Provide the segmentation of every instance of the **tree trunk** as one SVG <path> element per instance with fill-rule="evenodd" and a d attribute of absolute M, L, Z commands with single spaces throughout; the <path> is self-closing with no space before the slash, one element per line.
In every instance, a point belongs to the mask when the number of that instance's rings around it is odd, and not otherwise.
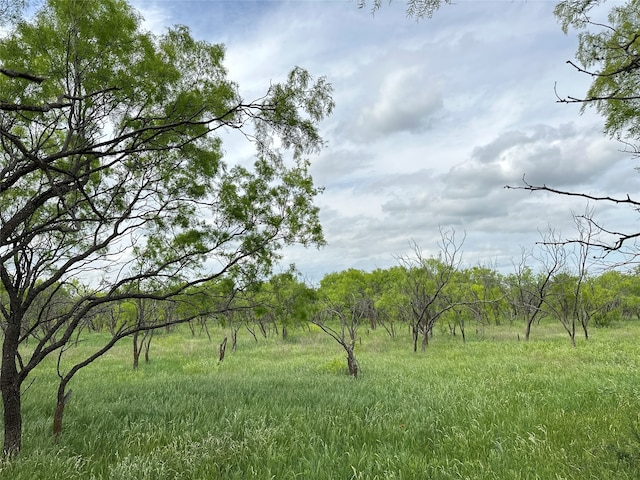
<path fill-rule="evenodd" d="M 68 402 L 72 392 L 72 389 L 65 393 L 65 388 L 69 380 L 61 379 L 58 390 L 57 397 L 57 402 L 55 412 L 54 414 L 53 429 L 54 436 L 57 438 L 61 435 L 63 428 L 63 420 L 65 407 Z"/>
<path fill-rule="evenodd" d="M 418 325 L 416 325 L 412 327 L 413 347 L 413 351 L 416 352 L 417 352 L 417 346 L 419 334 L 419 329 Z"/>
<path fill-rule="evenodd" d="M 432 327 L 432 326 L 428 324 L 424 324 L 426 325 L 423 325 L 422 333 L 423 335 L 421 348 L 423 352 L 425 352 L 428 346 L 429 342 L 429 338 Z"/>
<path fill-rule="evenodd" d="M 20 387 L 13 382 L 8 382 L 7 386 L 3 380 L 2 390 L 2 394 L 4 410 L 4 441 L 3 452 L 4 456 L 11 458 L 17 455 L 21 448 L 22 424 Z"/>
<path fill-rule="evenodd" d="M 63 419 L 64 415 L 64 411 L 65 403 L 58 400 L 55 411 L 54 415 L 53 428 L 53 433 L 56 438 L 58 438 L 62 432 Z"/>
<path fill-rule="evenodd" d="M 347 353 L 347 357 L 349 374 L 355 378 L 358 378 L 359 368 L 358 363 L 355 356 L 354 351 L 354 346 L 345 346 Z"/>
<path fill-rule="evenodd" d="M 145 354 L 145 363 L 148 364 L 149 362 L 149 356 L 150 344 L 155 330 L 151 330 L 146 332 L 143 339 L 143 343 L 144 343 L 144 339 L 146 339 L 146 343 L 144 348 Z"/>
<path fill-rule="evenodd" d="M 21 449 L 22 429 L 21 394 L 20 390 L 21 382 L 16 363 L 16 356 L 19 343 L 20 321 L 16 322 L 9 319 L 4 338 L 2 354 L 2 364 L 0 368 L 0 388 L 2 396 L 4 410 L 3 414 L 4 424 L 4 440 L 3 453 L 5 457 L 13 457 L 17 455 Z"/>
<path fill-rule="evenodd" d="M 534 320 L 534 318 L 529 318 L 527 321 L 525 335 L 525 341 L 529 341 L 530 337 L 531 327 Z"/>
<path fill-rule="evenodd" d="M 234 327 L 232 327 L 232 352 L 234 352 L 236 351 L 237 343 L 237 337 L 238 329 L 237 329 Z"/>
<path fill-rule="evenodd" d="M 225 336 L 223 341 L 222 342 L 219 347 L 219 362 L 221 362 L 223 361 L 225 357 L 227 341 L 227 337 Z"/>
<path fill-rule="evenodd" d="M 585 315 L 580 320 L 580 321 L 583 331 L 585 339 L 586 340 L 590 339 L 589 338 L 588 333 L 588 327 L 589 317 Z"/>
<path fill-rule="evenodd" d="M 267 334 L 264 323 L 261 320 L 260 322 L 259 320 L 258 325 L 262 334 L 264 338 L 267 338 Z"/>
<path fill-rule="evenodd" d="M 133 335 L 133 369 L 137 371 L 139 364 L 139 359 L 141 351 L 141 345 L 139 348 L 138 341 L 139 332 L 135 332 Z"/>

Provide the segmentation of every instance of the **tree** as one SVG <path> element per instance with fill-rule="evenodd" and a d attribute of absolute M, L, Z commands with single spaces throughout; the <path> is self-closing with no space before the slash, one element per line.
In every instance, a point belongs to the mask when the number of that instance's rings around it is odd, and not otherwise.
<path fill-rule="evenodd" d="M 504 280 L 498 271 L 494 268 L 489 266 L 479 265 L 465 271 L 464 281 L 471 286 L 468 289 L 471 296 L 471 300 L 475 301 L 477 305 L 473 309 L 474 316 L 484 324 L 489 324 L 492 322 L 499 325 L 504 318 L 507 305 Z"/>
<path fill-rule="evenodd" d="M 445 313 L 455 307 L 457 303 L 448 297 L 448 291 L 455 278 L 456 273 L 461 261 L 461 248 L 464 241 L 456 243 L 454 230 L 446 232 L 441 230 L 440 254 L 438 258 L 424 256 L 419 245 L 413 244 L 414 256 L 399 257 L 399 261 L 406 271 L 405 279 L 401 288 L 406 302 L 401 306 L 400 315 L 406 319 L 411 328 L 414 353 L 417 352 L 420 336 L 422 336 L 422 351 L 426 349 L 436 321 Z"/>
<path fill-rule="evenodd" d="M 566 252 L 558 242 L 555 231 L 551 230 L 544 235 L 539 251 L 536 255 L 523 251 L 520 262 L 514 265 L 515 273 L 508 278 L 511 293 L 510 300 L 515 317 L 522 318 L 525 323 L 525 340 L 529 341 L 533 323 L 547 314 L 542 308 L 549 297 L 553 278 L 566 266 Z M 534 274 L 533 269 L 526 263 L 531 259 L 535 260 L 538 264 L 539 269 L 537 274 Z"/>
<path fill-rule="evenodd" d="M 166 300 L 213 279 L 230 278 L 239 288 L 269 273 L 283 244 L 322 245 L 323 237 L 313 200 L 318 191 L 309 174 L 306 156 L 323 146 L 316 125 L 332 110 L 331 87 L 323 78 L 314 81 L 305 69 L 294 68 L 283 83 L 273 83 L 261 99 L 244 102 L 236 84 L 226 79 L 223 46 L 194 40 L 186 27 L 176 27 L 157 37 L 140 29 L 140 17 L 122 0 L 94 2 L 50 0 L 28 21 L 19 22 L 0 42 L 0 271 L 3 294 L 0 316 L 4 333 L 0 385 L 4 409 L 4 455 L 17 455 L 22 443 L 21 385 L 47 356 L 63 351 L 86 319 L 105 306 L 129 299 Z M 77 278 L 87 285 L 44 326 L 38 314 L 25 330 L 25 316 L 53 288 L 67 288 Z M 219 130 L 238 131 L 256 144 L 257 157 L 252 167 L 224 163 Z M 105 346 L 65 374 L 65 385 L 77 371 L 109 350 L 119 339 L 163 324 L 118 326 Z M 28 351 L 20 348 L 30 337 L 33 341 Z M 64 384 L 57 401 L 65 399 Z M 275 137 L 282 149 L 273 148 Z M 163 325 L 186 319 L 174 318 Z"/>
<path fill-rule="evenodd" d="M 582 109 L 593 106 L 604 118 L 604 132 L 626 144 L 636 154 L 640 153 L 637 143 L 640 132 L 640 0 L 629 0 L 625 3 L 617 3 L 610 9 L 607 24 L 592 19 L 594 8 L 601 4 L 603 0 L 563 0 L 556 5 L 555 12 L 566 34 L 571 27 L 579 31 L 579 45 L 576 56 L 578 62 L 568 61 L 576 70 L 589 76 L 593 80 L 586 95 L 579 97 L 572 96 L 558 97 L 560 103 L 582 103 Z M 616 251 L 628 256 L 626 261 L 634 259 L 638 252 L 633 240 L 640 237 L 640 231 L 625 231 L 605 226 L 590 215 L 581 218 L 591 224 L 592 234 L 589 245 L 603 250 L 605 254 Z M 630 196 L 616 197 L 563 190 L 544 185 L 531 185 L 523 179 L 523 186 L 515 187 L 533 192 L 543 191 L 563 196 L 580 197 L 592 202 L 619 205 L 638 211 L 640 202 Z M 584 243 L 583 239 L 568 239 L 568 243 Z"/>
<path fill-rule="evenodd" d="M 580 289 L 580 279 L 568 271 L 562 271 L 557 273 L 551 281 L 549 293 L 545 299 L 544 306 L 550 316 L 555 317 L 560 323 L 569 336 L 572 346 L 576 346 L 575 338 L 576 336 L 576 323 L 578 319 L 579 298 L 576 294 Z"/>
<path fill-rule="evenodd" d="M 332 304 L 349 305 L 358 305 L 359 315 L 363 320 L 368 320 L 370 329 L 375 330 L 377 323 L 377 313 L 375 305 L 375 298 L 373 290 L 373 274 L 364 271 L 351 268 L 346 271 L 331 273 L 324 276 L 320 283 L 319 296 L 329 299 Z"/>
<path fill-rule="evenodd" d="M 307 325 L 311 318 L 316 300 L 316 291 L 301 280 L 300 273 L 296 271 L 295 266 L 291 265 L 287 271 L 272 276 L 268 282 L 263 283 L 259 296 L 261 300 L 256 309 L 261 313 L 259 321 L 263 322 L 264 317 L 272 320 L 277 332 L 277 324 L 280 323 L 282 338 L 287 340 L 289 333 L 289 329 L 298 325 Z"/>
<path fill-rule="evenodd" d="M 579 98 L 570 96 L 558 99 L 565 103 L 581 103 L 583 107 L 594 106 L 605 118 L 605 132 L 621 140 L 629 138 L 636 140 L 640 134 L 640 94 L 639 90 L 640 68 L 640 0 L 630 0 L 626 3 L 616 3 L 609 12 L 607 25 L 591 19 L 591 10 L 600 4 L 603 0 L 563 0 L 556 5 L 555 14 L 561 22 L 563 31 L 567 33 L 570 27 L 579 30 L 579 45 L 576 56 L 578 63 L 568 62 L 577 70 L 590 76 L 593 80 L 586 96 Z"/>
<path fill-rule="evenodd" d="M 319 309 L 311 319 L 311 322 L 317 326 L 336 341 L 345 351 L 347 355 L 347 360 L 348 374 L 357 379 L 360 372 L 360 367 L 355 354 L 355 348 L 358 338 L 358 331 L 362 324 L 367 310 L 366 304 L 363 297 L 358 297 L 355 293 L 347 296 L 340 301 L 334 301 L 330 297 L 326 297 L 321 301 L 324 305 Z M 337 319 L 339 326 L 335 329 L 333 324 Z"/>

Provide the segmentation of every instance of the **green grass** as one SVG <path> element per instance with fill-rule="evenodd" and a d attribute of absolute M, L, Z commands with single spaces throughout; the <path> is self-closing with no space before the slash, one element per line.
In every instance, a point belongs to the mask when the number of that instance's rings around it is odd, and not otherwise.
<path fill-rule="evenodd" d="M 77 375 L 70 386 L 75 391 L 67 408 L 63 436 L 56 444 L 51 434 L 56 385 L 54 362 L 47 363 L 35 373 L 36 380 L 24 396 L 24 448 L 18 460 L 0 465 L 0 478 L 14 479 L 416 479 L 640 479 L 640 444 L 635 431 L 640 428 L 640 324 L 592 331 L 592 338 L 574 348 L 554 324 L 535 328 L 529 343 L 516 340 L 521 328 L 491 327 L 480 336 L 468 333 L 468 343 L 438 332 L 426 352 L 412 353 L 408 335 L 392 340 L 381 331 L 364 333 L 357 352 L 363 376 L 355 381 L 346 375 L 346 361 L 339 345 L 319 332 L 296 332 L 290 340 L 263 339 L 256 343 L 249 335 L 240 337 L 237 352 L 228 352 L 223 364 L 217 362 L 217 343 L 223 336 L 222 330 L 212 330 L 214 341 L 191 336 L 188 330 L 155 336 L 151 348 L 151 363 L 132 371 L 130 343 L 125 343 Z M 69 353 L 76 356 L 98 345 L 101 337 L 95 334 Z"/>

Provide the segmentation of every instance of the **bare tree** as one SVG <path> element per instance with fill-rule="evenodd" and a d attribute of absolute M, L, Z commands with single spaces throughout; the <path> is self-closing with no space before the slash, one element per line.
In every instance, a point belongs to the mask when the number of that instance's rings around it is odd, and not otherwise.
<path fill-rule="evenodd" d="M 366 299 L 350 294 L 348 297 L 351 301 L 338 304 L 328 299 L 324 299 L 324 307 L 312 317 L 311 322 L 319 327 L 327 334 L 333 338 L 345 351 L 347 355 L 347 363 L 349 375 L 357 378 L 360 372 L 360 367 L 355 354 L 355 348 L 358 337 L 358 331 L 360 327 L 366 319 L 367 309 Z M 333 327 L 336 321 L 338 324 L 337 328 Z"/>
<path fill-rule="evenodd" d="M 548 314 L 543 307 L 546 303 L 551 290 L 552 282 L 555 276 L 565 268 L 567 259 L 565 250 L 559 241 L 559 238 L 555 231 L 550 228 L 546 233 L 542 234 L 542 240 L 538 245 L 539 251 L 535 254 L 523 251 L 519 264 L 514 264 L 515 274 L 511 277 L 511 302 L 516 315 L 524 319 L 525 325 L 525 341 L 530 339 L 532 324 Z M 529 259 L 533 260 L 539 271 L 535 274 L 532 269 L 527 263 Z"/>
<path fill-rule="evenodd" d="M 438 257 L 425 257 L 421 248 L 413 242 L 413 256 L 398 257 L 399 264 L 407 271 L 401 291 L 406 299 L 406 304 L 401 306 L 401 316 L 405 318 L 411 328 L 413 345 L 413 350 L 417 352 L 420 338 L 423 352 L 426 349 L 436 321 L 446 312 L 458 305 L 448 294 L 447 289 L 454 279 L 455 274 L 461 262 L 461 250 L 464 239 L 458 244 L 455 238 L 455 230 L 445 231 L 440 229 L 441 240 L 439 244 L 440 252 Z"/>

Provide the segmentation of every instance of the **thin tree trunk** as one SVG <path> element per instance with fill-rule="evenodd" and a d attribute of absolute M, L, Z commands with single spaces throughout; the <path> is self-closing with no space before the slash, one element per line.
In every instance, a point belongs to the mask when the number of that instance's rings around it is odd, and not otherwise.
<path fill-rule="evenodd" d="M 150 330 L 145 333 L 146 343 L 144 348 L 145 354 L 145 363 L 148 364 L 149 362 L 149 355 L 150 345 L 154 332 L 154 330 Z M 143 341 L 144 343 L 144 338 Z"/>
<path fill-rule="evenodd" d="M 65 407 L 69 400 L 72 392 L 72 389 L 65 393 L 66 386 L 68 382 L 68 379 L 61 379 L 58 390 L 57 395 L 57 402 L 55 411 L 54 415 L 53 430 L 54 435 L 57 439 L 61 435 L 63 428 L 63 423 L 64 413 Z"/>
<path fill-rule="evenodd" d="M 530 335 L 531 330 L 532 320 L 528 320 L 527 322 L 525 334 L 525 341 L 529 341 Z"/>
<path fill-rule="evenodd" d="M 137 371 L 139 364 L 139 357 L 141 352 L 141 348 L 139 348 L 138 341 L 139 332 L 136 331 L 133 335 L 133 369 Z"/>
<path fill-rule="evenodd" d="M 219 362 L 221 362 L 223 361 L 225 357 L 227 341 L 227 337 L 225 336 L 223 341 L 222 342 L 219 347 Z"/>
<path fill-rule="evenodd" d="M 354 352 L 354 346 L 344 345 L 347 352 L 347 357 L 349 374 L 355 378 L 358 378 L 359 366 L 356 358 Z"/>

